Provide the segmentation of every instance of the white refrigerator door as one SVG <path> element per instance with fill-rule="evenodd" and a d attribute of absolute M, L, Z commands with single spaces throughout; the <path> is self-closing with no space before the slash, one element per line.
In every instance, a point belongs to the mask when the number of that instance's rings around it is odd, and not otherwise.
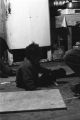
<path fill-rule="evenodd" d="M 7 36 L 7 42 L 10 49 L 19 49 L 24 48 L 34 41 L 35 42 L 39 44 L 39 46 L 49 46 L 50 44 L 50 27 L 49 10 L 49 5 L 48 0 L 9 0 L 11 9 L 11 14 L 8 14 L 8 17 L 6 22 Z"/>

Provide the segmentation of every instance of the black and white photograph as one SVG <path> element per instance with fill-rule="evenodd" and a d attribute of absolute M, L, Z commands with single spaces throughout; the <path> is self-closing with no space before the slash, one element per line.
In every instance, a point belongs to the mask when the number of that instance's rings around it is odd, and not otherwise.
<path fill-rule="evenodd" d="M 0 0 L 0 120 L 80 120 L 80 1 L 78 0 Z"/>

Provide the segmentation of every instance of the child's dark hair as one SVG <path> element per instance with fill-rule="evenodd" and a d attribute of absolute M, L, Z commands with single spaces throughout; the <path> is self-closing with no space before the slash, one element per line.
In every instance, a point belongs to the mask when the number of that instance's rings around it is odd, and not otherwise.
<path fill-rule="evenodd" d="M 41 53 L 41 49 L 40 49 L 39 45 L 33 42 L 33 43 L 26 47 L 25 52 L 25 57 L 29 59 L 30 60 L 32 60 L 38 57 L 40 58 Z"/>

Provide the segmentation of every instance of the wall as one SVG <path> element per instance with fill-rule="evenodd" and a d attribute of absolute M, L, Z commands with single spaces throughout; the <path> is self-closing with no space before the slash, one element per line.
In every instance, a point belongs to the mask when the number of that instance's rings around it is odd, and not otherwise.
<path fill-rule="evenodd" d="M 6 16 L 6 12 L 4 2 L 4 0 L 0 0 L 0 37 L 5 38 L 6 38 L 6 31 L 5 26 Z"/>
<path fill-rule="evenodd" d="M 48 0 L 4 0 L 0 0 L 0 37 L 1 37 L 5 38 L 10 49 L 19 49 L 24 48 L 33 41 L 37 43 L 41 46 L 49 46 L 50 44 L 50 29 L 49 12 L 49 8 Z M 8 7 L 10 1 L 11 3 L 11 14 L 8 13 Z M 27 5 L 26 2 L 27 1 Z"/>

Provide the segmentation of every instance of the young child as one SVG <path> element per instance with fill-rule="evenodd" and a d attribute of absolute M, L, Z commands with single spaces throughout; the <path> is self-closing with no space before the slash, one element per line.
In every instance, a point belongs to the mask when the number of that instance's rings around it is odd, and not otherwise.
<path fill-rule="evenodd" d="M 39 60 L 40 62 L 40 58 L 41 52 L 40 48 L 38 44 L 33 43 L 31 44 L 27 47 L 26 48 L 25 53 L 25 57 L 23 62 L 17 71 L 16 78 L 16 83 L 17 87 L 20 87 L 25 89 L 26 90 L 34 90 L 39 86 L 45 86 L 55 82 L 56 81 L 56 77 L 54 71 L 52 71 L 41 66 Z"/>

